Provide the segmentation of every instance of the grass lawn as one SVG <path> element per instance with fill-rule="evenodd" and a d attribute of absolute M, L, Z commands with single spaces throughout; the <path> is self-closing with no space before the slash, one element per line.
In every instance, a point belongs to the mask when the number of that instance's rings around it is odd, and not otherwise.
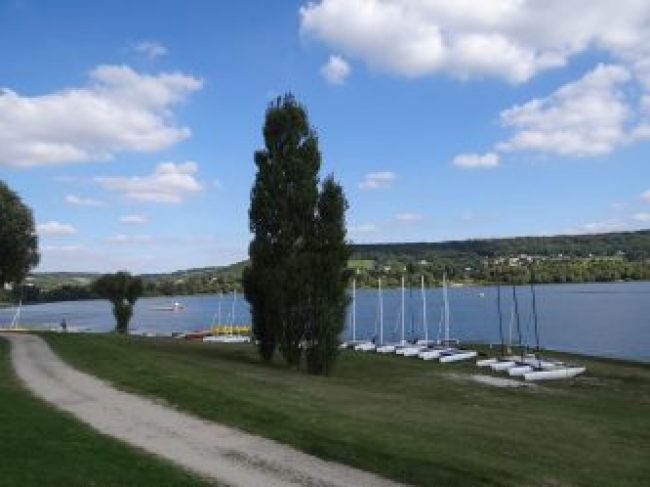
<path fill-rule="evenodd" d="M 305 451 L 379 473 L 398 480 L 421 485 L 452 486 L 494 485 L 513 486 L 646 486 L 650 477 L 650 365 L 583 358 L 589 369 L 588 374 L 573 381 L 543 384 L 533 389 L 502 389 L 463 380 L 462 376 L 479 371 L 472 364 L 439 364 L 396 356 L 381 356 L 348 352 L 342 354 L 332 378 L 314 377 L 285 368 L 282 364 L 261 365 L 252 346 L 192 343 L 168 339 L 151 339 L 110 335 L 44 334 L 45 339 L 72 365 L 114 382 L 119 388 L 164 398 L 168 402 L 194 414 L 289 443 Z"/>
<path fill-rule="evenodd" d="M 0 338 L 0 486 L 132 486 L 139 485 L 172 486 L 190 486 L 209 485 L 149 455 L 128 447 L 117 441 L 99 434 L 65 414 L 57 411 L 35 398 L 20 385 L 11 368 L 9 360 L 9 343 Z"/>

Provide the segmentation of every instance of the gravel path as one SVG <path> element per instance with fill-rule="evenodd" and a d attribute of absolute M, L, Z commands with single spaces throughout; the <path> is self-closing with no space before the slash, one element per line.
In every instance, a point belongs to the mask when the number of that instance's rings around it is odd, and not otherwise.
<path fill-rule="evenodd" d="M 40 337 L 21 334 L 0 334 L 12 343 L 12 362 L 18 376 L 35 395 L 76 417 L 99 431 L 164 458 L 203 477 L 215 480 L 221 485 L 238 486 L 378 486 L 398 485 L 372 474 L 339 464 L 319 459 L 282 444 L 190 416 L 136 395 L 119 391 L 107 383 L 87 374 L 77 371 L 58 358 Z"/>

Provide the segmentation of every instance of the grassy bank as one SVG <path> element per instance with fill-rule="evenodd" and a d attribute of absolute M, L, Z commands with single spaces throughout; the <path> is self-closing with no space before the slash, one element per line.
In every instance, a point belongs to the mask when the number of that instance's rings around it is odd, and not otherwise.
<path fill-rule="evenodd" d="M 9 363 L 9 344 L 0 338 L 0 486 L 37 486 L 50 485 L 73 486 L 116 486 L 139 485 L 174 486 L 209 485 L 155 458 L 130 448 L 117 441 L 99 434 L 68 416 L 49 407 L 24 390 L 14 375 Z"/>
<path fill-rule="evenodd" d="M 169 339 L 151 339 L 111 336 L 50 334 L 45 336 L 55 350 L 73 365 L 107 379 L 125 389 L 159 397 L 197 415 L 292 444 L 305 451 L 379 473 L 398 480 L 423 485 L 464 486 L 472 485 L 535 486 L 645 486 L 650 475 L 650 365 L 586 359 L 590 373 L 574 381 L 542 385 L 532 389 L 501 389 L 474 383 L 465 379 L 478 370 L 470 364 L 441 365 L 409 358 L 344 353 L 332 378 L 311 377 L 276 364 L 270 367 L 261 365 L 252 347 L 180 342 Z"/>

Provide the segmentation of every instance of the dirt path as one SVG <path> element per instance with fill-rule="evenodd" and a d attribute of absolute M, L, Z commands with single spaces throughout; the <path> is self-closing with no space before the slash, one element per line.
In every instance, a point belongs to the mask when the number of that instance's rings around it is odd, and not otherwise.
<path fill-rule="evenodd" d="M 12 343 L 12 362 L 18 376 L 35 395 L 76 417 L 99 431 L 169 460 L 204 477 L 216 480 L 220 485 L 241 486 L 369 486 L 398 485 L 374 475 L 350 467 L 316 458 L 279 443 L 196 418 L 135 395 L 119 391 L 107 383 L 72 368 L 58 358 L 40 337 L 20 334 L 0 334 Z"/>

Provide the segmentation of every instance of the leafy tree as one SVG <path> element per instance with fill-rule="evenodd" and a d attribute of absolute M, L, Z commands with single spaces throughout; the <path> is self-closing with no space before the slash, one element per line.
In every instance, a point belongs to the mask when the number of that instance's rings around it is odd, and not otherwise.
<path fill-rule="evenodd" d="M 29 271 L 39 263 L 38 245 L 33 216 L 30 208 L 23 204 L 19 196 L 8 187 L 4 182 L 0 180 L 0 289 L 7 283 L 21 283 Z"/>
<path fill-rule="evenodd" d="M 116 326 L 115 331 L 119 333 L 126 333 L 128 329 L 128 324 L 133 312 L 133 306 L 137 300 L 143 293 L 143 283 L 141 278 L 132 276 L 127 272 L 118 272 L 114 274 L 105 274 L 98 278 L 92 285 L 92 289 L 97 295 L 110 301 L 113 306 L 113 311 L 116 321 Z"/>
<path fill-rule="evenodd" d="M 323 252 L 330 249 L 320 241 L 319 231 L 334 233 L 329 214 L 340 216 L 341 245 L 345 245 L 344 240 L 345 232 L 343 218 L 345 203 L 340 187 L 331 180 L 324 187 L 323 197 L 319 199 L 318 176 L 321 160 L 316 134 L 309 125 L 305 110 L 292 95 L 285 95 L 272 103 L 267 110 L 263 131 L 265 148 L 255 153 L 256 177 L 251 193 L 250 228 L 254 237 L 249 247 L 250 265 L 245 271 L 243 278 L 245 296 L 251 305 L 254 335 L 258 343 L 260 354 L 264 360 L 270 360 L 277 346 L 289 365 L 299 367 L 302 355 L 302 345 L 307 338 L 314 354 L 317 342 L 324 346 L 327 336 L 323 327 L 334 327 L 339 303 L 331 297 L 335 295 L 324 282 L 330 275 L 340 280 L 347 261 L 327 275 L 318 274 L 322 267 Z M 325 366 L 309 369 L 316 372 L 325 372 L 329 369 Z M 338 213 L 333 209 L 338 202 L 340 209 Z M 320 212 L 328 216 L 320 221 Z"/>

